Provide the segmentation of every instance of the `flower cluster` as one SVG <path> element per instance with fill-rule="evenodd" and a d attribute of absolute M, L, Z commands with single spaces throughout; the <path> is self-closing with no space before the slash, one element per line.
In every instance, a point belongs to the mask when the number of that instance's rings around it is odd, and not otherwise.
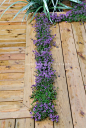
<path fill-rule="evenodd" d="M 50 51 L 52 45 L 55 45 L 55 42 L 53 42 L 54 35 L 49 34 L 51 33 L 50 28 L 50 24 L 56 23 L 59 22 L 64 21 L 68 22 L 77 21 L 86 21 L 86 4 L 83 2 L 84 3 L 80 4 L 73 5 L 74 9 L 71 9 L 73 10 L 67 12 L 65 16 L 65 14 L 61 14 L 58 16 L 57 17 L 57 13 L 52 14 L 51 12 L 50 17 L 53 22 L 54 23 L 51 23 L 44 13 L 39 14 L 35 16 L 36 23 L 34 27 L 35 27 L 36 35 L 37 40 L 33 40 L 34 45 L 35 43 L 36 49 L 32 52 L 34 52 L 36 61 L 36 70 L 37 68 L 36 74 L 36 78 L 35 82 L 36 84 L 31 87 L 33 91 L 32 92 L 32 96 L 31 94 L 30 98 L 34 98 L 34 100 L 32 104 L 35 102 L 36 102 L 36 105 L 31 108 L 31 112 L 30 113 L 31 115 L 33 111 L 33 114 L 32 118 L 35 118 L 36 121 L 40 121 L 43 120 L 48 117 L 53 121 L 54 121 L 58 122 L 59 118 L 58 114 L 55 109 L 54 103 L 53 100 L 56 100 L 56 96 L 57 94 L 56 90 L 53 89 L 56 87 L 53 87 L 54 79 L 57 78 L 55 74 L 55 70 L 53 70 L 52 65 L 53 61 L 52 55 Z"/>
<path fill-rule="evenodd" d="M 33 94 L 32 94 L 31 98 L 34 98 L 34 100 L 32 104 L 35 102 L 36 102 L 36 105 L 32 107 L 31 111 L 32 110 L 34 112 L 33 116 L 33 118 L 34 116 L 36 121 L 40 121 L 48 117 L 53 121 L 59 122 L 58 121 L 59 116 L 58 116 L 54 106 L 53 100 L 56 100 L 56 96 L 57 94 L 56 90 L 53 89 L 56 87 L 53 87 L 54 79 L 56 78 L 55 71 L 52 67 L 52 64 L 54 60 L 52 59 L 52 55 L 50 51 L 51 46 L 56 44 L 55 43 L 54 41 L 53 43 L 53 39 L 55 35 L 50 35 L 50 26 L 47 18 L 44 13 L 43 14 L 37 15 L 36 18 L 36 23 L 34 27 L 35 27 L 37 35 L 36 33 L 36 36 L 37 40 L 33 40 L 33 42 L 36 46 L 36 49 L 33 51 L 35 55 L 36 63 L 36 67 L 37 71 L 36 72 L 36 76 L 35 85 L 32 85 L 33 90 Z M 32 115 L 32 112 L 30 112 L 31 113 Z"/>
<path fill-rule="evenodd" d="M 84 1 L 82 4 L 75 4 L 71 3 L 71 6 L 73 6 L 73 9 L 69 11 L 65 14 L 60 14 L 58 17 L 57 13 L 53 13 L 55 14 L 53 16 L 52 13 L 50 15 L 51 19 L 53 22 L 54 23 L 65 21 L 69 22 L 73 22 L 73 21 L 77 22 L 82 21 L 80 22 L 85 22 L 86 20 L 86 5 Z"/>

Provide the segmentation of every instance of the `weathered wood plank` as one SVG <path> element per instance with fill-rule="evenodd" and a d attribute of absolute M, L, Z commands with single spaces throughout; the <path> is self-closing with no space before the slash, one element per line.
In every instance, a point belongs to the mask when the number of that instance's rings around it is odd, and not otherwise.
<path fill-rule="evenodd" d="M 86 125 L 86 113 L 85 115 L 86 107 L 86 102 L 84 102 L 86 99 L 84 88 L 83 84 L 80 70 L 77 56 L 74 42 L 71 26 L 71 25 L 72 24 L 63 22 L 58 25 L 60 25 L 60 29 L 62 45 L 63 50 L 64 58 L 65 63 L 70 63 L 70 65 L 65 65 L 65 67 L 67 79 L 68 88 L 69 92 L 71 107 L 73 120 L 74 128 L 78 128 L 85 127 Z"/>
<path fill-rule="evenodd" d="M 26 128 L 30 127 L 28 128 L 34 128 L 35 123 L 34 125 L 34 119 L 30 118 L 26 118 L 26 122 L 25 127 Z"/>
<path fill-rule="evenodd" d="M 7 119 L 3 120 L 0 120 L 0 128 L 14 128 L 15 124 L 15 119 Z"/>
<path fill-rule="evenodd" d="M 2 38 L 4 39 L 0 39 L 1 44 L 2 43 L 11 42 L 9 43 L 19 42 L 17 43 L 22 42 L 26 42 L 26 38 L 21 38 L 23 39 L 19 38 L 21 39 L 15 38 L 10 38 L 12 39 L 7 38 L 9 39 Z"/>
<path fill-rule="evenodd" d="M 10 42 L 6 41 L 8 42 L 4 41 L 6 42 L 2 43 L 0 41 L 1 45 L 0 43 L 0 48 L 5 47 L 25 47 L 26 45 L 26 43 L 24 42 L 17 42 L 19 43 L 14 42 Z"/>
<path fill-rule="evenodd" d="M 25 48 L 23 47 L 3 47 L 5 48 L 0 48 L 0 54 L 13 53 L 25 53 Z"/>
<path fill-rule="evenodd" d="M 34 29 L 31 25 L 31 23 L 30 25 L 28 20 L 27 24 L 26 35 L 26 45 L 25 60 L 25 70 L 24 83 L 25 87 L 24 88 L 24 95 L 23 102 L 26 106 L 30 108 L 31 106 L 32 108 L 31 104 L 33 100 L 34 99 L 30 99 L 30 95 L 32 94 L 32 90 L 31 87 L 34 83 L 35 85 L 35 75 L 34 77 L 35 72 L 34 74 L 35 68 L 35 57 L 33 52 L 31 51 L 34 50 L 35 46 L 33 43 L 34 42 L 30 39 L 33 38 L 34 40 L 35 36 L 35 35 L 34 31 L 33 33 Z M 31 22 L 34 23 L 34 21 Z"/>
<path fill-rule="evenodd" d="M 8 21 L 10 22 L 4 21 L 0 21 L 0 26 L 4 25 L 8 26 L 6 25 L 26 25 L 26 21 L 21 22 L 20 20 L 20 22 L 16 21 L 17 22 L 11 21 L 12 22 Z"/>
<path fill-rule="evenodd" d="M 86 23 L 84 23 L 85 31 L 86 33 Z"/>
<path fill-rule="evenodd" d="M 16 124 L 15 128 L 34 128 L 34 119 L 28 118 L 23 118 L 21 119 L 16 119 Z"/>
<path fill-rule="evenodd" d="M 11 102 L 0 102 L 0 119 L 2 119 L 11 118 L 9 119 L 13 118 L 11 119 L 16 118 L 22 118 L 31 117 L 30 112 L 29 114 L 29 109 L 23 105 L 22 101 L 13 101 L 15 102 L 9 101 Z"/>
<path fill-rule="evenodd" d="M 0 73 L 4 73 L 17 72 L 24 72 L 25 68 L 25 66 L 23 65 L 16 65 L 18 66 L 14 65 L 12 66 L 0 66 Z"/>
<path fill-rule="evenodd" d="M 4 81 L 13 80 L 11 81 L 18 80 L 23 80 L 24 78 L 24 73 L 0 73 L 0 81 Z"/>
<path fill-rule="evenodd" d="M 24 118 L 22 119 L 16 119 L 16 123 L 15 128 L 25 128 L 26 119 Z"/>
<path fill-rule="evenodd" d="M 26 29 L 26 25 L 7 25 L 3 26 L 5 25 L 0 25 L 0 30 L 1 28 L 0 32 L 2 30 L 12 30 L 19 29 L 20 30 L 21 29 L 25 30 Z"/>
<path fill-rule="evenodd" d="M 7 90 L 5 91 L 0 91 L 0 102 L 5 101 L 18 101 L 23 100 L 23 90 L 16 90 L 10 91 L 12 90 L 8 91 Z"/>
<path fill-rule="evenodd" d="M 20 37 L 18 38 L 22 37 L 24 37 L 22 38 L 26 37 L 26 35 L 25 37 L 26 33 L 25 29 L 3 29 L 5 30 L 1 29 L 0 32 L 0 36 L 4 37 L 2 36 L 4 35 L 5 36 L 9 36 L 10 39 L 10 36 L 13 37 L 17 36 L 17 38 Z M 22 35 L 22 36 L 18 36 L 21 35 Z M 23 35 L 24 35 L 25 36 L 23 36 Z"/>
<path fill-rule="evenodd" d="M 9 10 L 5 12 L 5 14 L 9 14 L 7 13 L 12 14 L 11 12 L 16 13 L 22 8 L 25 6 L 22 5 L 20 6 L 13 6 L 8 9 Z M 0 11 L 1 9 L 0 16 L 3 12 L 9 5 L 7 6 L 6 4 L 4 7 L 4 5 L 0 7 Z M 25 14 L 26 11 L 22 12 L 21 13 L 21 14 Z"/>
<path fill-rule="evenodd" d="M 2 5 L 1 7 L 5 7 L 6 5 L 6 7 L 10 6 L 13 2 L 12 1 L 8 2 L 6 0 L 3 4 L 2 3 L 0 0 L 0 6 L 2 4 Z M 14 7 L 19 6 L 22 7 L 20 6 L 24 7 L 26 4 L 27 6 L 27 3 L 19 2 L 21 3 L 16 3 L 16 4 L 12 6 Z"/>
<path fill-rule="evenodd" d="M 82 77 L 83 81 L 84 87 L 86 87 L 86 35 L 85 30 L 83 24 L 81 25 L 80 26 L 79 22 L 77 22 L 79 23 L 75 22 L 71 24 L 73 25 L 72 26 L 74 37 L 76 47 L 79 60 L 81 72 Z"/>
<path fill-rule="evenodd" d="M 24 81 L 0 81 L 0 91 L 9 90 L 20 90 L 24 88 Z"/>
<path fill-rule="evenodd" d="M 20 14 L 13 20 L 12 20 L 16 13 L 15 14 L 13 13 L 11 14 L 4 14 L 0 20 L 1 21 L 18 21 L 16 22 L 22 21 L 22 20 L 24 16 L 24 14 Z M 25 18 L 24 21 L 26 21 Z"/>
<path fill-rule="evenodd" d="M 19 40 L 23 40 L 21 39 L 25 40 L 26 39 L 26 35 L 25 34 L 21 34 L 19 35 L 15 33 L 16 34 L 9 34 L 9 37 L 6 33 L 6 35 L 0 35 L 0 41 L 5 40 L 3 39 L 8 40 L 14 39 L 13 40 L 14 42 L 15 39 Z"/>
<path fill-rule="evenodd" d="M 0 54 L 0 60 L 24 60 L 25 58 L 25 54 L 23 53 L 18 53 L 20 54 L 14 53 L 16 54 Z"/>
<path fill-rule="evenodd" d="M 5 61 L 1 60 L 3 61 L 0 60 L 0 66 L 6 66 L 10 65 L 8 66 L 15 65 L 24 65 L 25 64 L 25 60 L 3 60 Z"/>
<path fill-rule="evenodd" d="M 20 7 L 16 7 L 19 8 L 21 8 L 19 9 L 15 9 L 17 8 L 15 7 L 12 8 L 5 12 L 5 14 L 9 14 L 7 13 L 11 14 L 12 13 L 16 13 L 21 9 L 22 8 Z M 0 13 L 0 15 L 4 12 L 5 8 L 9 7 L 7 6 L 8 7 L 4 6 L 6 7 L 1 7 L 0 10 L 1 8 Z M 25 11 L 24 11 L 20 14 L 25 14 L 27 12 Z"/>
<path fill-rule="evenodd" d="M 52 35 L 56 34 L 56 37 L 54 37 L 54 41 L 56 42 L 56 46 L 51 49 L 53 59 L 54 59 L 53 65 L 53 69 L 57 71 L 56 72 L 57 79 L 55 79 L 55 83 L 54 85 L 57 91 L 56 102 L 57 106 L 56 104 L 55 108 L 57 110 L 59 117 L 59 121 L 58 123 L 54 122 L 54 127 L 57 128 L 57 127 L 60 128 L 73 128 L 71 113 L 70 108 L 69 98 L 68 95 L 67 86 L 65 74 L 64 65 L 62 53 L 62 51 L 60 38 L 59 27 L 57 23 L 56 25 L 51 27 L 51 33 Z M 57 88 L 57 87 L 59 87 L 58 91 Z"/>
<path fill-rule="evenodd" d="M 40 122 L 41 121 L 35 121 L 35 128 L 53 128 L 53 121 L 52 121 L 47 118 L 45 120 Z"/>

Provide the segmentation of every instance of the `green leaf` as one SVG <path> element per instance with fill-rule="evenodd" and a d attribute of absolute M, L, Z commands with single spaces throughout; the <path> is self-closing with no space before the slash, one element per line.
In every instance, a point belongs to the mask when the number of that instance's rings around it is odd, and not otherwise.
<path fill-rule="evenodd" d="M 2 4 L 5 4 L 3 3 L 7 0 L 4 0 L 0 6 L 1 8 Z"/>
<path fill-rule="evenodd" d="M 26 15 L 26 19 L 28 17 L 29 13 L 34 12 L 34 10 L 27 10 L 27 11 L 24 16 L 22 20 L 23 23 L 25 17 Z"/>
<path fill-rule="evenodd" d="M 59 2 L 58 3 L 58 4 L 64 7 L 66 8 L 64 9 L 74 9 L 72 7 L 66 6 L 66 5 Z"/>
<path fill-rule="evenodd" d="M 40 9 L 41 8 L 43 7 L 41 5 L 35 12 L 30 22 L 31 22 L 36 14 Z"/>
<path fill-rule="evenodd" d="M 51 18 L 50 20 L 50 15 L 49 11 L 46 0 L 43 0 L 44 4 L 44 9 L 45 7 L 48 13 L 48 17 L 52 24 Z"/>
<path fill-rule="evenodd" d="M 61 9 L 74 9 L 72 8 L 60 7 L 61 6 L 57 7 L 56 8 Z M 53 7 L 49 8 L 52 9 L 55 7 Z"/>
<path fill-rule="evenodd" d="M 28 3 L 23 1 L 22 1 L 19 1 L 15 2 L 8 7 L 2 14 L 0 18 L 1 18 L 6 11 L 12 6 L 15 4 L 20 3 L 18 2 Z"/>
<path fill-rule="evenodd" d="M 29 3 L 21 9 L 20 9 L 16 15 L 15 15 L 13 19 L 22 11 L 26 10 L 28 8 L 29 10 L 29 7 L 33 5 L 34 3 L 35 5 L 35 2 L 31 2 Z"/>
<path fill-rule="evenodd" d="M 81 1 L 77 0 L 68 0 L 76 3 L 83 3 Z"/>

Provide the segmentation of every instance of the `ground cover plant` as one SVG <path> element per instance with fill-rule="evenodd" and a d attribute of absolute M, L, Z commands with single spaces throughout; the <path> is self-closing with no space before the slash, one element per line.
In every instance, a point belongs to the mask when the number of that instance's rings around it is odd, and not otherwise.
<path fill-rule="evenodd" d="M 39 0 L 27 0 L 27 5 L 20 10 L 15 16 L 14 18 L 22 11 L 27 10 L 26 15 L 28 16 L 29 13 L 34 12 L 34 14 L 32 18 L 33 19 L 35 15 L 36 24 L 34 25 L 36 32 L 36 40 L 33 40 L 33 42 L 36 46 L 36 49 L 33 51 L 35 55 L 36 63 L 36 70 L 37 68 L 36 74 L 35 85 L 32 85 L 32 95 L 29 97 L 34 99 L 31 105 L 32 105 L 32 107 L 30 113 L 31 115 L 32 113 L 32 118 L 35 118 L 36 121 L 40 121 L 45 119 L 45 118 L 49 117 L 50 120 L 58 122 L 59 120 L 59 116 L 55 109 L 55 107 L 56 103 L 54 101 L 56 100 L 57 90 L 56 92 L 54 85 L 53 87 L 54 81 L 57 78 L 55 74 L 55 70 L 53 70 L 52 64 L 54 60 L 53 61 L 52 55 L 50 50 L 53 45 L 55 46 L 55 42 L 53 42 L 53 39 L 55 35 L 51 35 L 50 29 L 50 25 L 58 23 L 63 21 L 68 22 L 72 22 L 74 21 L 79 22 L 77 21 L 85 22 L 86 20 L 86 5 L 85 3 L 78 0 L 69 0 L 73 2 L 71 2 L 71 7 L 69 7 L 61 3 L 61 0 L 40 0 L 40 3 Z M 58 17 L 57 13 L 54 13 L 56 11 L 63 11 L 60 9 L 73 9 L 64 14 L 60 14 Z M 17 3 L 19 3 L 19 1 L 18 1 L 14 3 L 3 12 L 1 16 L 2 17 L 5 12 L 13 5 Z M 41 13 L 36 15 L 37 12 L 43 12 Z M 36 106 L 32 104 L 36 102 Z M 7 0 L 4 0 L 2 4 L 6 1 Z M 50 14 L 51 9 L 53 13 L 51 13 Z M 58 2 L 58 6 L 56 6 L 57 4 Z"/>
<path fill-rule="evenodd" d="M 35 102 L 36 102 L 36 105 L 31 108 L 31 112 L 29 113 L 33 114 L 32 118 L 35 118 L 36 121 L 40 121 L 46 119 L 44 118 L 50 117 L 48 118 L 52 120 L 50 121 L 54 121 L 58 122 L 59 120 L 59 116 L 55 109 L 55 105 L 57 105 L 52 101 L 55 100 L 56 100 L 56 96 L 57 94 L 56 90 L 53 89 L 56 87 L 53 87 L 54 80 L 56 77 L 55 72 L 52 67 L 52 62 L 54 61 L 51 54 L 50 49 L 52 46 L 53 44 L 55 47 L 55 42 L 53 42 L 53 39 L 55 35 L 51 35 L 50 32 L 50 24 L 59 23 L 59 22 L 64 21 L 69 22 L 76 21 L 80 21 L 85 22 L 86 20 L 86 4 L 83 2 L 84 3 L 75 5 L 72 3 L 74 7 L 75 8 L 70 11 L 69 10 L 66 14 L 62 14 L 59 16 L 57 16 L 57 13 L 54 13 L 52 16 L 52 12 L 50 15 L 51 19 L 53 22 L 54 23 L 51 23 L 44 13 L 42 14 L 38 14 L 36 17 L 36 23 L 35 27 L 37 35 L 36 33 L 36 36 L 37 40 L 33 40 L 33 42 L 36 46 L 36 50 L 32 52 L 36 53 L 35 54 L 36 64 L 36 70 L 37 68 L 36 74 L 37 72 L 36 79 L 36 84 L 31 87 L 32 89 L 33 87 L 33 93 L 31 97 L 30 95 L 30 98 L 34 98 L 34 100 L 32 104 Z"/>

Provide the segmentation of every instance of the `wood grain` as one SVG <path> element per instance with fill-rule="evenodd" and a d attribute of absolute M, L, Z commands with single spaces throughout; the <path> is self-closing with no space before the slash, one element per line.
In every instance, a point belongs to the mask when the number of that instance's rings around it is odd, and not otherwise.
<path fill-rule="evenodd" d="M 83 24 L 81 26 L 78 21 L 78 23 L 74 22 L 73 24 L 72 22 L 72 28 L 74 36 L 75 43 L 78 57 L 81 71 L 81 73 L 83 81 L 84 87 L 86 87 L 86 35 L 85 30 Z M 86 91 L 86 88 L 85 89 Z"/>
<path fill-rule="evenodd" d="M 53 65 L 53 69 L 57 71 L 56 72 L 57 79 L 55 79 L 54 87 L 56 88 L 57 93 L 56 100 L 57 98 L 56 102 L 57 106 L 56 104 L 55 108 L 58 113 L 59 117 L 59 121 L 58 123 L 54 122 L 54 127 L 57 128 L 57 127 L 60 128 L 73 128 L 71 113 L 69 99 L 67 87 L 65 72 L 64 65 L 63 57 L 62 52 L 61 41 L 60 39 L 59 26 L 57 23 L 54 27 L 53 25 L 50 30 L 51 30 L 51 35 L 52 35 L 56 34 L 56 38 L 55 36 L 53 41 L 57 42 L 56 43 L 56 44 L 55 48 L 53 45 L 51 49 L 53 59 L 54 59 Z M 57 89 L 58 86 L 59 89 Z"/>
<path fill-rule="evenodd" d="M 1 35 L 3 39 L 3 35 L 6 36 L 8 36 L 10 39 L 10 37 L 14 37 L 17 36 L 18 38 L 23 37 L 23 38 L 27 36 L 25 36 L 26 34 L 26 33 L 25 29 L 1 29 L 0 32 L 0 37 Z M 21 35 L 23 36 L 20 36 Z"/>
<path fill-rule="evenodd" d="M 10 65 L 6 66 L 0 66 L 0 73 L 6 73 L 15 72 L 13 73 L 18 72 L 24 72 L 25 68 L 25 66 L 23 65 L 19 65 L 15 66 L 17 65 L 9 66 Z"/>
<path fill-rule="evenodd" d="M 70 63 L 70 65 L 65 65 L 65 67 L 67 79 L 68 88 L 69 92 L 71 107 L 73 120 L 74 128 L 81 128 L 81 127 L 85 128 L 86 124 L 85 119 L 86 121 L 86 102 L 84 102 L 86 99 L 83 83 L 82 79 L 79 65 L 77 56 L 76 51 L 75 45 L 74 42 L 73 35 L 71 27 L 71 24 L 69 23 L 62 22 L 64 23 L 59 23 L 60 27 L 61 38 L 63 51 L 64 58 L 64 62 L 66 63 Z"/>
<path fill-rule="evenodd" d="M 1 61 L 0 62 L 0 66 L 6 66 L 10 65 L 9 66 L 13 65 L 17 65 L 15 66 L 20 65 L 24 65 L 25 64 L 25 60 L 3 60 Z"/>
<path fill-rule="evenodd" d="M 2 47 L 4 48 L 0 48 L 0 54 L 13 53 L 25 53 L 25 47 Z"/>
<path fill-rule="evenodd" d="M 25 47 L 26 45 L 26 43 L 25 42 L 21 43 L 23 42 L 15 42 L 17 43 L 13 42 L 10 42 L 6 40 L 5 42 L 4 40 L 4 42 L 0 44 L 0 48 L 7 47 Z"/>
<path fill-rule="evenodd" d="M 0 60 L 24 60 L 25 58 L 25 54 L 23 53 L 19 53 L 21 54 L 0 54 Z"/>
<path fill-rule="evenodd" d="M 10 81 L 17 80 L 23 80 L 24 78 L 24 73 L 0 73 L 0 81 L 5 81 L 12 80 Z"/>
<path fill-rule="evenodd" d="M 13 119 L 18 118 L 24 118 L 31 117 L 30 112 L 29 114 L 29 109 L 26 107 L 25 106 L 22 102 L 23 101 L 13 101 L 15 102 L 9 101 L 11 102 L 0 102 L 0 119 L 8 119 L 6 118 L 10 119 L 13 118 L 11 119 L 15 118 Z"/>
<path fill-rule="evenodd" d="M 15 119 L 3 119 L 5 120 L 0 120 L 0 128 L 14 128 L 15 124 Z"/>
<path fill-rule="evenodd" d="M 0 81 L 0 91 L 9 90 L 22 90 L 24 87 L 24 80 L 20 81 L 16 80 L 17 81 Z"/>
<path fill-rule="evenodd" d="M 25 30 L 26 29 L 26 25 L 13 25 L 9 24 L 11 25 L 0 25 L 0 31 L 3 30 L 14 30 L 16 29 L 23 30 L 21 29 Z"/>
<path fill-rule="evenodd" d="M 30 108 L 31 106 L 32 108 L 31 104 L 33 100 L 34 99 L 30 99 L 30 94 L 31 96 L 32 92 L 31 86 L 34 84 L 35 84 L 35 75 L 34 77 L 35 72 L 34 74 L 35 68 L 35 57 L 33 52 L 31 51 L 34 50 L 35 46 L 33 43 L 34 42 L 30 39 L 33 38 L 34 40 L 35 36 L 35 35 L 34 31 L 33 33 L 34 29 L 30 23 L 29 25 L 29 19 L 27 22 L 26 37 L 26 45 L 25 60 L 25 70 L 24 83 L 25 87 L 24 88 L 24 95 L 23 102 L 26 106 Z M 35 21 L 31 22 L 34 23 L 34 22 Z"/>
<path fill-rule="evenodd" d="M 8 91 L 0 91 L 0 102 L 7 101 L 16 101 L 23 100 L 23 90 L 19 90 L 15 91 L 17 90 L 11 91 L 12 90 Z"/>
<path fill-rule="evenodd" d="M 20 22 L 16 21 L 17 22 L 11 21 L 12 22 L 8 21 L 9 22 L 5 21 L 0 21 L 0 26 L 5 25 L 26 25 L 26 21 L 21 22 L 20 20 Z"/>

